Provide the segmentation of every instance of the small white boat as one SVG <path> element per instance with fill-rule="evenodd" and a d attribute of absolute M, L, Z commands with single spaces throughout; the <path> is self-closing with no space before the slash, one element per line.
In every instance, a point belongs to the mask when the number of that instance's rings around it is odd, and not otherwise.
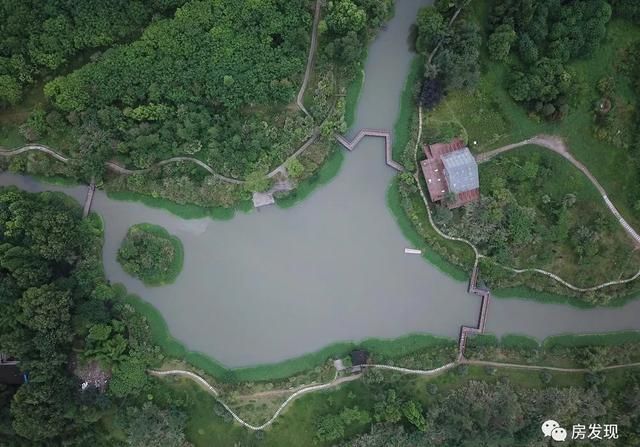
<path fill-rule="evenodd" d="M 417 249 L 407 248 L 404 249 L 405 254 L 418 254 L 418 255 L 422 253 L 422 251 Z"/>

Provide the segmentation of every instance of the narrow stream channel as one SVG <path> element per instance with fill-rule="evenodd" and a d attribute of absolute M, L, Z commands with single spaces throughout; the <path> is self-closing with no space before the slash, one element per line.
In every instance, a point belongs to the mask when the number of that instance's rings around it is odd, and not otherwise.
<path fill-rule="evenodd" d="M 230 367 L 280 361 L 320 349 L 333 342 L 371 337 L 392 338 L 415 332 L 457 337 L 461 324 L 475 325 L 481 300 L 466 293 L 466 283 L 455 281 L 417 256 L 405 255 L 403 249 L 408 246 L 386 205 L 386 193 L 394 172 L 384 164 L 383 141 L 369 138 L 348 155 L 337 178 L 288 211 L 272 207 L 248 214 L 240 213 L 230 221 L 188 220 L 136 203 L 113 201 L 97 190 L 93 209 L 105 219 L 104 264 L 109 280 L 120 283 L 158 308 L 167 321 L 173 335 L 191 349 L 205 353 Z M 366 69 L 366 79 L 353 132 L 363 127 L 391 129 L 397 116 L 399 98 L 412 56 L 408 44 L 409 30 L 419 8 L 430 1 L 397 0 L 395 16 L 370 48 Z M 636 318 L 640 311 L 638 299 L 622 308 L 585 310 L 524 300 L 494 299 L 490 305 L 487 330 L 498 334 L 523 333 L 540 338 L 564 332 L 597 332 L 640 328 Z M 124 273 L 115 260 L 117 248 L 130 226 L 142 222 L 158 223 L 181 239 L 185 249 L 184 270 L 173 285 L 150 289 Z M 86 189 L 46 185 L 29 178 L 6 173 L 0 175 L 0 185 L 16 185 L 28 191 L 60 190 L 83 202 Z"/>

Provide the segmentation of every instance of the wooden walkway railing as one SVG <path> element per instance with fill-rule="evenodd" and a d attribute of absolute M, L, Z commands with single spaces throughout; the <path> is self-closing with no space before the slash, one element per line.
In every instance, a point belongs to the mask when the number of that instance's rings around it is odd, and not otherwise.
<path fill-rule="evenodd" d="M 83 210 L 83 217 L 85 218 L 89 215 L 91 208 L 92 203 L 96 188 L 96 184 L 93 180 L 88 187 L 87 194 Z"/>
<path fill-rule="evenodd" d="M 487 289 L 477 287 L 478 273 L 479 269 L 477 261 L 475 264 L 470 278 L 468 292 L 481 297 L 482 301 L 477 327 L 462 326 L 460 332 L 458 352 L 458 361 L 463 360 L 468 336 L 480 334 L 484 333 L 485 329 L 489 303 L 490 299 L 490 291 Z"/>
<path fill-rule="evenodd" d="M 385 130 L 375 129 L 365 129 L 360 130 L 356 136 L 351 141 L 347 140 L 344 136 L 338 135 L 335 137 L 338 142 L 348 150 L 351 151 L 359 144 L 362 139 L 368 136 L 373 137 L 385 138 L 385 161 L 387 165 L 400 172 L 404 172 L 404 167 L 400 164 L 394 161 L 392 155 L 392 137 L 391 132 Z"/>

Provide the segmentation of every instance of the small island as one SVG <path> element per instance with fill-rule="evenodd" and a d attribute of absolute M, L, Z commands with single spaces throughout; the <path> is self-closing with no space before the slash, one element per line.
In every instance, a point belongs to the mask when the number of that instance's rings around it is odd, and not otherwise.
<path fill-rule="evenodd" d="M 173 283 L 182 269 L 183 263 L 183 247 L 181 241 L 176 237 L 170 234 L 163 227 L 146 223 L 131 226 L 118 251 L 117 259 L 125 271 L 131 275 L 141 280 L 148 286 L 159 286 Z"/>

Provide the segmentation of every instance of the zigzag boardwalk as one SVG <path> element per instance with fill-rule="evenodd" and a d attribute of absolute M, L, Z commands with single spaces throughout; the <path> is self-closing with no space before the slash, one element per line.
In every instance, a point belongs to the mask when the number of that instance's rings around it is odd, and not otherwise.
<path fill-rule="evenodd" d="M 400 164 L 394 161 L 392 157 L 392 135 L 389 131 L 377 129 L 369 129 L 365 128 L 360 130 L 356 136 L 350 141 L 343 136 L 337 134 L 335 137 L 338 142 L 348 150 L 351 151 L 358 145 L 363 138 L 368 136 L 373 137 L 385 138 L 385 161 L 388 166 L 400 172 L 404 172 L 404 167 Z"/>
<path fill-rule="evenodd" d="M 467 340 L 469 335 L 475 335 L 484 333 L 485 329 L 489 303 L 490 299 L 490 291 L 487 289 L 477 287 L 478 271 L 479 271 L 478 264 L 476 263 L 472 272 L 470 279 L 468 291 L 469 293 L 480 296 L 482 300 L 480 313 L 477 327 L 463 326 L 461 328 L 459 340 L 458 355 L 458 360 L 460 361 L 464 360 L 464 354 Z"/>

